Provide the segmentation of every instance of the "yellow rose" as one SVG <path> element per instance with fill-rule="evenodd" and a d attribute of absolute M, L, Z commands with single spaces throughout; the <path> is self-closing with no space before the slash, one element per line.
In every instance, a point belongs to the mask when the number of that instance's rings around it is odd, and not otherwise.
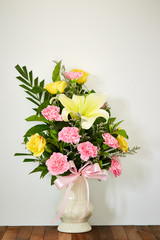
<path fill-rule="evenodd" d="M 86 82 L 87 80 L 87 78 L 89 75 L 90 74 L 82 70 L 78 69 L 72 69 L 73 72 L 82 72 L 83 73 L 82 77 L 80 77 L 77 81 L 78 84 L 82 84 Z"/>
<path fill-rule="evenodd" d="M 37 157 L 41 156 L 44 151 L 45 146 L 46 144 L 46 140 L 41 136 L 37 133 L 33 135 L 32 135 L 30 139 L 27 143 L 26 145 L 27 149 L 31 151 L 32 153 L 33 151 L 33 156 Z"/>
<path fill-rule="evenodd" d="M 128 152 L 128 144 L 124 138 L 123 136 L 119 135 L 118 135 L 117 139 L 118 141 L 119 147 L 120 145 L 119 149 L 121 149 L 123 151 Z"/>
<path fill-rule="evenodd" d="M 46 85 L 45 88 L 49 93 L 53 94 L 57 94 L 58 90 L 60 93 L 63 93 L 66 85 L 66 82 L 64 81 L 55 81 L 57 82 L 53 82 L 51 83 Z"/>

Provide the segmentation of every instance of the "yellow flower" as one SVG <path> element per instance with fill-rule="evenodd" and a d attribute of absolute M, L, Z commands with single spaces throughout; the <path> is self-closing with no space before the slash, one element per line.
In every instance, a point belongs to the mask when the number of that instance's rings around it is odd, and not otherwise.
<path fill-rule="evenodd" d="M 118 141 L 119 147 L 120 145 L 119 149 L 121 149 L 123 151 L 128 152 L 128 144 L 124 138 L 123 136 L 119 135 L 118 135 L 117 139 Z"/>
<path fill-rule="evenodd" d="M 81 124 L 83 129 L 89 129 L 93 124 L 97 117 L 104 117 L 106 120 L 107 121 L 109 117 L 109 116 L 108 112 L 101 108 L 106 101 L 107 100 L 107 96 L 103 94 L 91 93 L 91 94 L 84 96 L 73 95 L 72 99 L 63 94 L 59 94 L 58 98 L 61 103 L 64 107 L 62 111 L 62 117 L 64 121 L 68 121 L 68 115 L 70 114 L 72 118 L 76 118 L 76 116 L 80 116 L 81 118 Z"/>
<path fill-rule="evenodd" d="M 64 81 L 55 81 L 57 82 L 53 82 L 51 83 L 46 85 L 45 88 L 49 93 L 53 94 L 57 94 L 58 90 L 60 93 L 63 93 L 66 85 L 66 82 Z"/>
<path fill-rule="evenodd" d="M 82 70 L 78 69 L 72 69 L 73 72 L 82 72 L 83 73 L 82 77 L 77 80 L 78 85 L 79 84 L 82 84 L 86 82 L 87 80 L 87 78 L 89 75 L 90 74 Z"/>
<path fill-rule="evenodd" d="M 37 133 L 33 135 L 32 135 L 30 139 L 27 143 L 26 145 L 27 149 L 31 151 L 32 153 L 33 151 L 33 156 L 37 157 L 41 156 L 44 151 L 45 146 L 46 144 L 46 140 L 41 136 Z"/>

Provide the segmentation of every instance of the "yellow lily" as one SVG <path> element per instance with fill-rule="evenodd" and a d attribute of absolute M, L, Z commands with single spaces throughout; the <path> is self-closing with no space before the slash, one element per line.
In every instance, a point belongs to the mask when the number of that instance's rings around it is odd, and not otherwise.
<path fill-rule="evenodd" d="M 62 111 L 62 117 L 64 121 L 68 121 L 68 114 L 71 113 L 71 117 L 73 118 L 77 118 L 75 117 L 79 116 L 81 117 L 81 124 L 83 129 L 89 129 L 93 124 L 97 117 L 104 117 L 106 120 L 107 121 L 109 117 L 109 116 L 108 112 L 103 109 L 100 109 L 106 101 L 107 100 L 107 96 L 103 94 L 91 93 L 91 94 L 84 96 L 73 95 L 72 99 L 67 97 L 66 95 L 62 94 L 59 95 L 58 98 L 61 103 L 64 107 L 64 109 Z"/>

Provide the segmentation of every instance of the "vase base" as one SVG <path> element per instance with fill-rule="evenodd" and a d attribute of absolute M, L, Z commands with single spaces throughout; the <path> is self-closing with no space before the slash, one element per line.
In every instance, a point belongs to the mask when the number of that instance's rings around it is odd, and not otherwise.
<path fill-rule="evenodd" d="M 72 233 L 79 233 L 91 231 L 92 228 L 91 227 L 88 223 L 89 222 L 77 223 L 66 223 L 62 222 L 58 227 L 59 228 L 57 228 L 59 232 Z"/>

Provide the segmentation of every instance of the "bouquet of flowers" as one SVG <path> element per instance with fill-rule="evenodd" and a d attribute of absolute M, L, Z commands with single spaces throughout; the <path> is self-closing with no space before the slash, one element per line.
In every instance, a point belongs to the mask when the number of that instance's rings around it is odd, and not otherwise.
<path fill-rule="evenodd" d="M 125 130 L 118 127 L 122 121 L 115 123 L 116 118 L 112 117 L 110 108 L 107 103 L 107 95 L 98 93 L 93 90 L 90 90 L 85 86 L 89 73 L 82 70 L 76 69 L 66 72 L 65 67 L 61 62 L 55 62 L 55 67 L 52 76 L 52 82 L 46 85 L 44 80 L 40 81 L 36 78 L 33 78 L 33 71 L 28 72 L 25 66 L 21 67 L 16 65 L 16 69 L 20 75 L 16 77 L 22 84 L 20 85 L 28 95 L 27 99 L 36 105 L 34 109 L 35 114 L 25 119 L 26 121 L 41 122 L 35 125 L 26 132 L 24 136 L 24 144 L 30 153 L 16 153 L 15 156 L 26 156 L 23 162 L 35 162 L 39 165 L 30 173 L 41 172 L 40 178 L 44 178 L 48 172 L 51 176 L 51 184 L 52 186 L 58 176 L 67 176 L 71 174 L 71 169 L 70 162 L 74 163 L 74 167 L 78 170 L 88 165 L 92 167 L 95 163 L 102 172 L 105 171 L 105 173 L 109 171 L 116 177 L 121 174 L 121 162 L 119 157 L 124 157 L 128 154 L 134 154 L 139 147 L 130 149 L 126 140 L 128 136 Z"/>

